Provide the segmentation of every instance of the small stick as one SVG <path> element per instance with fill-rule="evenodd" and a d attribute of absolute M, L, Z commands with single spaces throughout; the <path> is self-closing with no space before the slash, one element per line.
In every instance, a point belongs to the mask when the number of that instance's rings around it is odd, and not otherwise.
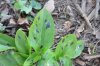
<path fill-rule="evenodd" d="M 91 20 L 92 20 L 95 14 L 95 7 L 89 15 L 88 14 L 88 19 Z"/>
<path fill-rule="evenodd" d="M 86 0 L 82 0 L 82 5 L 81 6 L 83 11 L 85 12 L 86 6 Z"/>
<path fill-rule="evenodd" d="M 90 22 L 88 18 L 84 12 L 82 10 L 79 5 L 74 2 L 74 0 L 72 0 L 75 6 L 78 10 L 81 15 L 85 20 L 86 24 L 90 27 L 89 28 L 93 30 Z"/>
<path fill-rule="evenodd" d="M 99 8 L 99 4 L 100 0 L 96 0 L 96 6 L 95 15 L 95 19 L 97 19 L 98 15 Z"/>
<path fill-rule="evenodd" d="M 100 54 L 96 55 L 88 56 L 83 56 L 85 60 L 86 59 L 90 59 L 99 58 L 100 56 Z"/>

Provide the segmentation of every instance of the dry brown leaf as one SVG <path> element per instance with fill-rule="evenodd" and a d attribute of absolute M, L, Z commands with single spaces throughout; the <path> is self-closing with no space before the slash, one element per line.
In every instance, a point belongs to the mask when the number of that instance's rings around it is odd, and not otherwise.
<path fill-rule="evenodd" d="M 21 18 L 21 16 L 18 20 L 18 24 L 21 24 L 19 25 L 26 23 L 28 24 L 28 22 L 27 18 Z"/>
<path fill-rule="evenodd" d="M 54 0 L 50 0 L 47 2 L 46 3 L 43 8 L 47 9 L 51 14 L 54 10 L 55 9 Z"/>
<path fill-rule="evenodd" d="M 79 59 L 76 59 L 76 63 L 82 66 L 85 66 L 87 64 Z"/>
<path fill-rule="evenodd" d="M 64 24 L 64 28 L 68 30 L 69 30 L 72 25 L 73 24 L 69 21 L 66 21 Z"/>
<path fill-rule="evenodd" d="M 84 29 L 84 23 L 82 24 L 81 25 L 76 31 L 79 33 L 83 31 Z"/>
<path fill-rule="evenodd" d="M 9 24 L 15 25 L 17 23 L 14 21 L 15 20 L 11 18 L 9 22 Z"/>

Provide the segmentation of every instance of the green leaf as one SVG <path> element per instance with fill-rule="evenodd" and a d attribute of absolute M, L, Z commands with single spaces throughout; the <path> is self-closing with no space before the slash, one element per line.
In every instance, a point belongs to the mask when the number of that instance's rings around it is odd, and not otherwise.
<path fill-rule="evenodd" d="M 17 0 L 19 1 L 15 2 L 14 7 L 17 9 L 22 9 L 22 8 L 26 2 L 26 0 Z"/>
<path fill-rule="evenodd" d="M 54 34 L 55 32 L 54 27 L 54 23 L 53 19 L 51 15 L 46 9 L 42 9 L 37 15 L 35 18 L 33 23 L 29 30 L 29 38 L 28 36 L 29 42 L 35 51 L 39 51 L 39 49 L 43 51 L 44 52 L 53 45 L 54 39 Z"/>
<path fill-rule="evenodd" d="M 60 57 L 60 66 L 72 66 L 72 60 L 70 58 L 66 57 L 62 57 L 61 59 Z"/>
<path fill-rule="evenodd" d="M 15 47 L 15 42 L 14 38 L 11 37 L 7 35 L 0 33 L 0 44 L 5 45 L 7 45 Z"/>
<path fill-rule="evenodd" d="M 11 54 L 12 56 L 20 66 L 23 66 L 24 62 L 25 62 L 26 58 L 22 56 L 18 53 L 16 52 L 12 52 Z"/>
<path fill-rule="evenodd" d="M 42 7 L 42 5 L 36 1 L 35 0 L 31 0 L 30 2 L 32 7 L 35 9 L 41 9 Z"/>
<path fill-rule="evenodd" d="M 25 0 L 18 0 L 14 5 L 15 8 L 22 11 L 25 11 L 27 15 L 29 12 L 31 12 L 32 8 L 33 7 L 29 4 L 25 4 L 28 2 Z"/>
<path fill-rule="evenodd" d="M 56 57 L 55 55 L 56 59 L 58 59 L 64 55 L 64 49 L 67 47 L 65 46 L 70 47 L 71 43 L 75 43 L 77 40 L 75 35 L 73 34 L 69 34 L 67 35 L 61 39 L 61 40 L 57 45 L 55 52 Z M 65 50 L 65 52 L 66 52 L 66 51 Z"/>
<path fill-rule="evenodd" d="M 71 34 L 67 35 L 59 42 L 57 47 L 55 51 L 56 57 L 55 55 L 56 59 L 59 59 L 61 57 L 65 57 L 66 56 L 70 58 L 75 58 L 80 55 L 84 47 L 84 45 L 82 41 L 77 40 L 76 36 L 74 34 Z"/>
<path fill-rule="evenodd" d="M 26 5 L 28 6 L 23 6 L 23 8 L 21 10 L 22 12 L 25 11 L 27 15 L 30 11 L 31 13 L 32 7 L 31 5 Z"/>
<path fill-rule="evenodd" d="M 3 51 L 9 50 L 12 49 L 16 49 L 13 47 L 11 47 L 3 45 L 0 44 L 0 52 Z"/>
<path fill-rule="evenodd" d="M 38 62 L 37 66 L 59 66 L 58 62 L 55 60 L 51 58 L 52 59 L 46 60 L 44 59 L 43 61 L 43 59 Z"/>
<path fill-rule="evenodd" d="M 4 54 L 0 54 L 0 66 L 19 66 L 21 65 L 17 63 L 17 62 L 10 53 L 6 53 Z"/>
<path fill-rule="evenodd" d="M 21 53 L 28 55 L 30 54 L 31 50 L 29 43 L 28 45 L 27 37 L 23 31 L 19 29 L 16 34 L 15 39 L 16 46 L 18 51 Z"/>
<path fill-rule="evenodd" d="M 24 63 L 24 65 L 22 66 L 32 66 L 33 64 L 34 63 L 38 61 L 40 58 L 41 60 L 41 56 L 37 53 L 35 52 L 29 56 Z"/>
<path fill-rule="evenodd" d="M 53 51 L 50 49 L 48 49 L 44 55 L 41 57 L 47 60 L 53 58 L 55 57 L 53 56 L 55 56 Z"/>
<path fill-rule="evenodd" d="M 76 43 L 71 45 L 71 46 L 65 48 L 64 50 L 65 56 L 69 57 L 70 58 L 75 58 L 80 55 L 83 49 L 84 49 L 84 45 L 82 41 L 77 41 Z"/>

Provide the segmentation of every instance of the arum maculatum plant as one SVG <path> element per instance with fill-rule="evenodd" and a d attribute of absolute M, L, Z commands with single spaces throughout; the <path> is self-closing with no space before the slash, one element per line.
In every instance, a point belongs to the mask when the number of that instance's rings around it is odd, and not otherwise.
<path fill-rule="evenodd" d="M 70 34 L 65 36 L 60 40 L 62 41 L 59 41 L 55 49 L 52 49 L 52 45 L 54 44 L 54 36 L 55 32 L 54 23 L 53 19 L 51 15 L 46 9 L 42 9 L 37 15 L 34 20 L 34 21 L 29 30 L 29 34 L 27 37 L 26 35 L 21 29 L 17 30 L 15 37 L 16 38 L 13 38 L 4 34 L 1 34 L 0 32 L 0 66 L 72 66 L 72 59 L 73 59 L 80 55 L 84 47 L 83 42 L 82 40 L 77 40 L 76 36 L 74 34 Z"/>

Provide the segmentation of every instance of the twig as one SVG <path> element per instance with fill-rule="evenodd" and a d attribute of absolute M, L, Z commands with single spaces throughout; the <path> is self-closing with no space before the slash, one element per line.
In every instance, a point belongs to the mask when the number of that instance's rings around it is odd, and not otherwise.
<path fill-rule="evenodd" d="M 88 19 L 91 20 L 92 20 L 95 14 L 95 7 L 89 15 L 88 14 Z"/>
<path fill-rule="evenodd" d="M 100 56 L 100 54 L 96 55 L 88 56 L 83 56 L 85 60 L 86 59 L 90 59 L 99 58 Z"/>
<path fill-rule="evenodd" d="M 97 42 L 94 47 L 92 51 L 94 54 L 95 48 L 96 50 L 97 45 L 100 41 L 100 40 L 98 41 Z"/>
<path fill-rule="evenodd" d="M 99 8 L 99 4 L 100 0 L 96 0 L 96 6 L 95 15 L 95 19 L 97 19 L 98 15 Z"/>
<path fill-rule="evenodd" d="M 86 0 L 82 0 L 82 5 L 81 6 L 83 11 L 85 12 L 86 6 Z"/>
<path fill-rule="evenodd" d="M 90 27 L 89 28 L 93 30 L 90 22 L 88 18 L 84 12 L 82 10 L 79 5 L 74 2 L 74 0 L 72 0 L 75 6 L 78 10 L 81 15 L 85 20 L 86 24 Z"/>

